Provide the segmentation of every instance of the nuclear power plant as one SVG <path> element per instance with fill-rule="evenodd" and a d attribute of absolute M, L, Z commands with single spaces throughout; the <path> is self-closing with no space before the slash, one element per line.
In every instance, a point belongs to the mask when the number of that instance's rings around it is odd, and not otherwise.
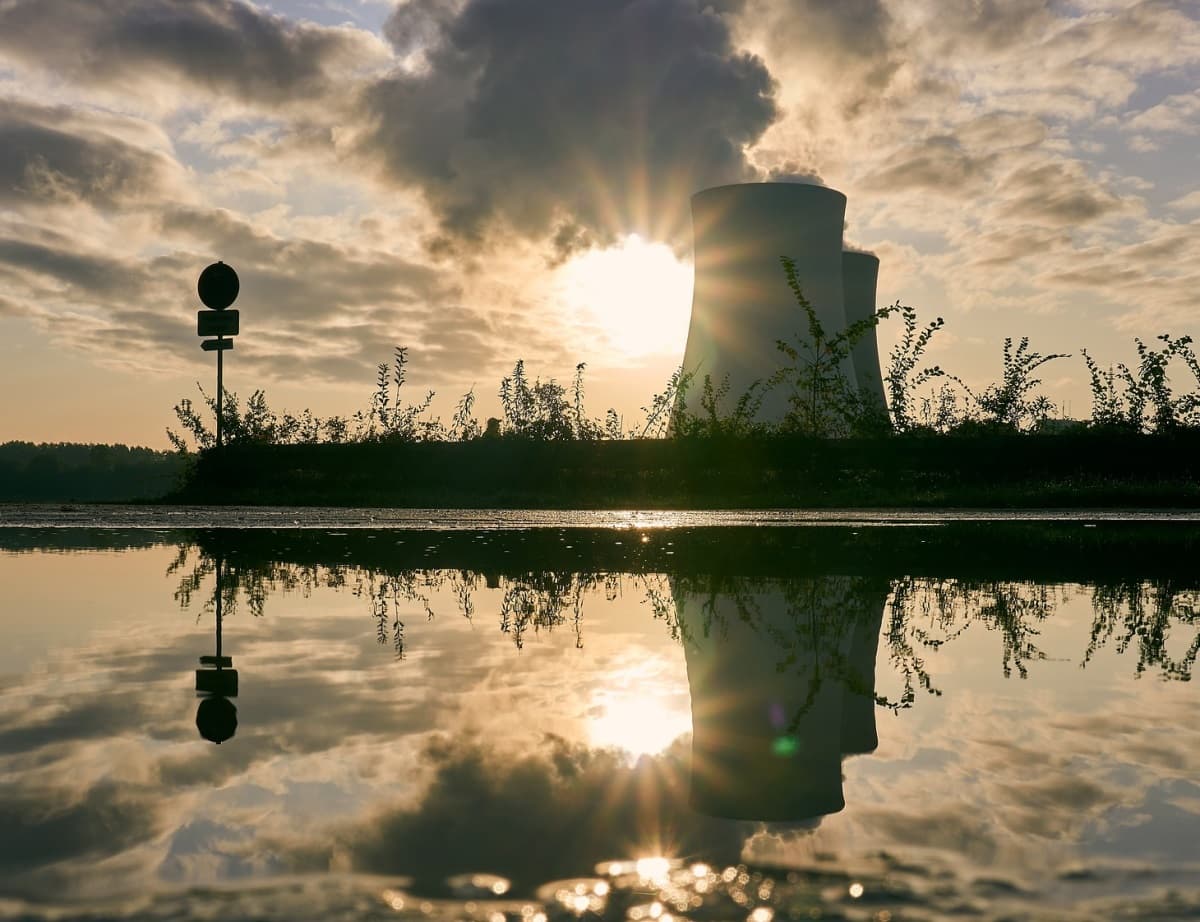
<path fill-rule="evenodd" d="M 693 380 L 683 400 L 689 414 L 701 415 L 702 383 L 707 376 L 716 388 L 728 379 L 727 409 L 756 382 L 764 382 L 787 360 L 776 345 L 780 340 L 801 346 L 808 341 L 808 321 L 788 287 L 780 258 L 793 258 L 803 294 L 813 306 L 827 337 L 874 312 L 878 259 L 870 254 L 843 251 L 846 196 L 825 186 L 797 183 L 752 183 L 720 186 L 698 192 L 691 198 L 694 239 L 694 296 L 683 369 Z M 855 345 L 838 369 L 847 387 L 873 406 L 886 410 L 874 328 Z M 774 424 L 788 416 L 789 390 L 779 386 L 763 394 L 757 420 Z"/>

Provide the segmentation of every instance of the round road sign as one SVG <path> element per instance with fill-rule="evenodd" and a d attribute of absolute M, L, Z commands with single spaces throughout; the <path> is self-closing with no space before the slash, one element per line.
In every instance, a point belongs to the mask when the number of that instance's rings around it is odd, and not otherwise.
<path fill-rule="evenodd" d="M 206 267 L 199 276 L 197 289 L 200 299 L 208 307 L 217 311 L 227 309 L 236 299 L 240 288 L 238 277 L 232 267 L 219 261 Z"/>

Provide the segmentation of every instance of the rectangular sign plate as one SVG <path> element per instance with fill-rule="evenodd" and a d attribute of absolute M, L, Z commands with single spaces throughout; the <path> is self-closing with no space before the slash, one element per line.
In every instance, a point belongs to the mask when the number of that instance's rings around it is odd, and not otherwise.
<path fill-rule="evenodd" d="M 197 313 L 197 335 L 202 336 L 233 336 L 239 333 L 239 311 L 227 309 L 222 311 L 208 310 L 202 310 Z"/>
<path fill-rule="evenodd" d="M 225 351 L 234 349 L 234 341 L 229 339 L 219 340 L 206 340 L 201 343 L 203 351 Z"/>

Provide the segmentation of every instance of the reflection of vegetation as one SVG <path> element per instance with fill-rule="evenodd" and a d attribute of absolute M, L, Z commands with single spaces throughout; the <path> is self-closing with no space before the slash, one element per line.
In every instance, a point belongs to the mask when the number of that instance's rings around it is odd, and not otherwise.
<path fill-rule="evenodd" d="M 1002 642 L 1002 670 L 1007 679 L 1015 669 L 1021 678 L 1028 677 L 1028 663 L 1047 658 L 1032 640 L 1039 634 L 1038 627 L 1067 596 L 1061 587 L 1033 583 L 920 579 L 904 578 L 894 583 L 889 636 L 893 649 L 893 660 L 907 677 L 913 677 L 926 689 L 936 694 L 916 649 L 936 650 L 959 637 L 973 624 L 984 624 L 988 630 L 999 632 Z"/>
<path fill-rule="evenodd" d="M 475 597 L 486 577 L 468 570 L 424 569 L 389 571 L 346 564 L 293 564 L 276 562 L 239 564 L 236 557 L 225 558 L 221 594 L 224 615 L 235 614 L 240 601 L 256 617 L 263 615 L 269 595 L 296 593 L 308 598 L 318 588 L 345 590 L 365 601 L 375 626 L 378 643 L 391 645 L 399 659 L 406 653 L 404 611 L 416 608 L 429 620 L 436 618 L 431 599 L 435 593 L 451 593 L 458 614 L 470 622 L 476 614 Z M 585 596 L 601 590 L 610 601 L 625 592 L 627 582 L 644 591 L 646 597 L 661 592 L 665 581 L 637 575 L 544 571 L 513 577 L 495 577 L 488 585 L 503 592 L 497 608 L 500 631 L 510 637 L 517 648 L 523 648 L 528 633 L 547 632 L 571 624 L 578 648 L 583 646 L 582 618 Z M 180 577 L 173 597 L 183 609 L 190 608 L 194 599 L 201 599 L 201 613 L 213 612 L 215 594 L 207 585 L 216 573 L 216 559 L 202 552 L 193 559 L 194 545 L 182 544 L 168 569 L 168 575 Z"/>
<path fill-rule="evenodd" d="M 1093 599 L 1094 618 L 1090 643 L 1081 665 L 1085 666 L 1099 650 L 1115 637 L 1115 650 L 1124 655 L 1132 643 L 1137 646 L 1138 657 L 1136 671 L 1139 676 L 1150 667 L 1157 667 L 1164 679 L 1189 681 L 1200 647 L 1200 594 L 1193 590 L 1180 590 L 1170 583 L 1148 584 L 1140 580 L 1095 588 Z M 1182 656 L 1175 658 L 1166 652 L 1172 627 L 1191 628 L 1194 633 Z"/>
<path fill-rule="evenodd" d="M 520 649 L 532 634 L 570 627 L 577 646 L 583 647 L 585 606 L 589 595 L 638 597 L 677 641 L 695 644 L 708 637 L 722 638 L 735 622 L 769 639 L 779 654 L 769 666 L 780 673 L 811 666 L 809 701 L 824 680 L 842 681 L 854 693 L 873 696 L 878 705 L 895 710 L 913 707 L 919 691 L 940 696 L 930 659 L 974 627 L 995 634 L 1000 642 L 1000 667 L 1005 677 L 1027 678 L 1035 664 L 1048 658 L 1038 642 L 1043 624 L 1070 595 L 1067 586 L 1012 580 L 904 578 L 808 576 L 792 578 L 549 570 L 497 576 L 466 569 L 428 568 L 385 569 L 343 564 L 244 563 L 235 554 L 224 558 L 223 607 L 231 615 L 240 603 L 258 617 L 272 593 L 310 594 L 318 588 L 343 589 L 366 601 L 380 644 L 390 644 L 401 659 L 406 651 L 405 614 L 415 609 L 431 621 L 435 616 L 434 594 L 450 595 L 457 615 L 478 622 L 481 590 L 499 592 L 487 599 L 498 629 Z M 1137 650 L 1136 674 L 1156 668 L 1164 679 L 1188 681 L 1200 651 L 1200 593 L 1170 580 L 1133 580 L 1092 585 L 1093 626 L 1080 664 L 1083 668 L 1109 643 L 1121 655 Z M 870 677 L 848 659 L 844 642 L 854 625 L 882 614 L 882 652 L 903 684 L 895 700 L 876 693 Z M 194 545 L 182 545 L 168 572 L 179 577 L 175 598 L 186 609 L 199 597 L 206 612 L 213 608 L 212 591 L 204 589 L 215 573 L 215 558 L 203 552 L 193 557 Z M 778 594 L 783 603 L 764 611 L 760 597 L 767 590 Z M 1178 655 L 1167 648 L 1178 632 L 1183 634 Z"/>

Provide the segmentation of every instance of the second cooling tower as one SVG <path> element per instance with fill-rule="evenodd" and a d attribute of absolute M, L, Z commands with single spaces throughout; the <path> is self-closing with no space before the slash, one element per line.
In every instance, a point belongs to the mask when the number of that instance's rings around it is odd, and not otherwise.
<path fill-rule="evenodd" d="M 776 347 L 779 340 L 799 345 L 807 341 L 808 321 L 787 285 L 780 256 L 794 258 L 800 285 L 829 337 L 846 327 L 843 293 L 842 235 L 846 203 L 845 195 L 827 187 L 795 183 L 758 183 L 721 186 L 701 191 L 692 197 L 695 279 L 692 312 L 683 369 L 694 376 L 684 404 L 689 412 L 700 416 L 704 377 L 709 376 L 715 388 L 728 376 L 729 390 L 721 411 L 726 413 L 755 381 L 765 382 L 787 359 Z M 782 385 L 766 393 L 757 418 L 762 422 L 778 422 L 788 416 L 790 388 Z M 853 358 L 844 359 L 839 372 L 851 387 L 857 386 Z"/>
<path fill-rule="evenodd" d="M 844 304 L 847 323 L 854 323 L 871 317 L 875 313 L 879 258 L 872 254 L 854 251 L 845 251 L 842 258 Z M 859 395 L 866 403 L 866 408 L 886 419 L 887 408 L 878 352 L 876 327 L 872 326 L 853 344 L 851 356 L 853 361 Z"/>

